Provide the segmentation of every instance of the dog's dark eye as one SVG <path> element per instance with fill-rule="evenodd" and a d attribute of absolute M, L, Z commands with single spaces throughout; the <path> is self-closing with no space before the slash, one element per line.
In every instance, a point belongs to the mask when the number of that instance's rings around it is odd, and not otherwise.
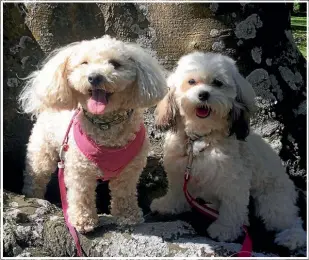
<path fill-rule="evenodd" d="M 191 79 L 187 82 L 191 85 L 195 85 L 196 83 L 197 82 L 193 79 Z"/>
<path fill-rule="evenodd" d="M 114 66 L 115 69 L 119 68 L 121 65 L 120 63 L 114 60 L 110 60 L 109 63 Z"/>
<path fill-rule="evenodd" d="M 89 64 L 87 63 L 89 62 L 85 61 L 80 64 L 84 65 Z"/>
<path fill-rule="evenodd" d="M 223 83 L 220 81 L 216 79 L 215 78 L 212 82 L 213 85 L 217 87 L 222 87 Z"/>

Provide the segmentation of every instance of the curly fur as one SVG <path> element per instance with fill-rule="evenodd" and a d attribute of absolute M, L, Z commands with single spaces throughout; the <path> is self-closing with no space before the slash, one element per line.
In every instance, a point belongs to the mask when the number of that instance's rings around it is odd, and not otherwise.
<path fill-rule="evenodd" d="M 189 209 L 189 205 L 186 200 L 182 190 L 183 176 L 187 162 L 187 141 L 188 137 L 194 140 L 193 151 L 192 180 L 189 184 L 189 190 L 192 195 L 213 203 L 219 211 L 219 218 L 210 225 L 207 231 L 211 237 L 220 241 L 233 241 L 242 233 L 242 224 L 248 224 L 248 212 L 249 194 L 254 198 L 257 216 L 262 218 L 267 229 L 278 232 L 274 242 L 292 249 L 306 245 L 306 233 L 302 228 L 302 223 L 298 215 L 298 209 L 295 205 L 297 195 L 294 185 L 285 172 L 279 157 L 263 139 L 258 135 L 249 131 L 249 121 L 254 108 L 254 90 L 250 85 L 239 73 L 234 61 L 228 57 L 219 54 L 195 52 L 181 58 L 175 71 L 168 79 L 170 90 L 169 94 L 158 104 L 156 114 L 156 122 L 159 126 L 167 128 L 175 128 L 167 133 L 164 146 L 164 166 L 168 176 L 169 188 L 165 196 L 154 200 L 151 205 L 152 211 L 157 211 L 161 213 L 180 213 Z M 202 106 L 211 109 L 210 114 L 204 118 L 197 117 L 197 109 Z M 208 91 L 209 95 L 207 100 L 201 101 L 198 95 L 204 91 Z M 197 83 L 192 85 L 188 84 L 191 78 Z M 166 102 L 172 98 L 175 102 Z"/>
<path fill-rule="evenodd" d="M 80 106 L 87 110 L 87 102 L 90 97 L 89 91 L 92 87 L 88 79 L 88 75 L 94 72 L 104 75 L 104 81 L 99 87 L 112 94 L 109 98 L 104 114 L 95 116 L 108 118 L 129 109 L 135 109 L 130 118 L 103 131 L 86 119 L 83 113 L 79 114 L 79 119 L 84 132 L 98 144 L 108 147 L 122 147 L 135 138 L 135 134 L 143 121 L 144 108 L 151 106 L 163 98 L 166 92 L 166 85 L 164 75 L 158 63 L 140 47 L 134 44 L 122 42 L 107 36 L 101 38 L 71 44 L 52 53 L 43 64 L 42 68 L 30 75 L 24 89 L 21 93 L 19 99 L 23 111 L 37 117 L 27 146 L 26 167 L 24 175 L 24 186 L 23 191 L 25 195 L 43 198 L 51 174 L 56 170 L 59 150 L 74 109 Z M 95 205 L 95 197 L 96 177 L 102 177 L 102 172 L 80 152 L 70 131 L 69 138 L 69 149 L 65 155 L 65 183 L 68 190 L 68 212 L 69 220 L 76 229 L 81 232 L 87 232 L 93 230 L 98 221 Z M 111 212 L 121 224 L 133 224 L 143 221 L 142 213 L 137 203 L 136 187 L 140 174 L 146 163 L 149 146 L 149 141 L 147 136 L 140 152 L 126 167 L 117 178 L 111 179 L 109 183 L 111 194 Z M 116 60 L 121 66 L 117 67 L 110 60 Z"/>

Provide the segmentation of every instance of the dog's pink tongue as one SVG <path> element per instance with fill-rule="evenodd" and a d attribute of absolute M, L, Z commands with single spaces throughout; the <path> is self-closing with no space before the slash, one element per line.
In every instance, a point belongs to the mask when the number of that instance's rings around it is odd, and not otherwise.
<path fill-rule="evenodd" d="M 87 105 L 88 111 L 93 114 L 103 114 L 106 106 L 107 104 L 106 93 L 104 90 L 98 89 L 93 89 L 91 98 L 88 100 Z"/>

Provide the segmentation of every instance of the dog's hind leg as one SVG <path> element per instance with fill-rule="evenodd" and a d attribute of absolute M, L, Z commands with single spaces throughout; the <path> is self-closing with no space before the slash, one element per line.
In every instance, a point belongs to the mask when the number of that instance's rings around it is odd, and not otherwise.
<path fill-rule="evenodd" d="M 249 178 L 241 178 L 236 178 L 235 181 L 228 182 L 228 185 L 223 186 L 219 189 L 217 194 L 220 199 L 219 214 L 218 218 L 208 227 L 207 232 L 211 238 L 216 239 L 220 241 L 232 241 L 238 238 L 243 232 L 242 225 L 248 225 L 248 216 L 249 194 Z M 245 176 L 242 172 L 239 176 Z M 231 173 L 231 176 L 235 176 L 236 174 Z"/>
<path fill-rule="evenodd" d="M 23 192 L 26 196 L 40 198 L 44 198 L 46 187 L 50 179 L 52 173 L 56 170 L 57 166 L 58 156 L 57 149 L 51 143 L 46 134 L 41 126 L 36 124 L 34 127 L 27 146 L 26 161 L 25 169 L 24 174 L 24 181 Z"/>
<path fill-rule="evenodd" d="M 272 231 L 277 231 L 278 233 L 275 239 L 275 243 L 286 247 L 293 250 L 306 244 L 306 233 L 302 227 L 302 222 L 298 215 L 298 209 L 296 205 L 297 194 L 291 180 L 287 179 L 283 185 L 280 185 L 280 181 L 262 192 L 264 193 L 254 194 L 255 201 L 256 213 L 264 221 L 266 229 Z"/>

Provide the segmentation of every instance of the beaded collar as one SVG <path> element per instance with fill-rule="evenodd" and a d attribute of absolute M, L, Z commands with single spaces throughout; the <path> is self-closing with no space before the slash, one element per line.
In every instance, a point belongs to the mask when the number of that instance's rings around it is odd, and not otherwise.
<path fill-rule="evenodd" d="M 132 114 L 134 110 L 133 109 L 127 110 L 123 112 L 115 112 L 111 113 L 108 117 L 105 117 L 94 115 L 83 109 L 83 113 L 87 119 L 89 121 L 93 124 L 100 128 L 102 130 L 106 130 L 110 129 L 113 125 L 116 125 L 128 119 Z"/>

